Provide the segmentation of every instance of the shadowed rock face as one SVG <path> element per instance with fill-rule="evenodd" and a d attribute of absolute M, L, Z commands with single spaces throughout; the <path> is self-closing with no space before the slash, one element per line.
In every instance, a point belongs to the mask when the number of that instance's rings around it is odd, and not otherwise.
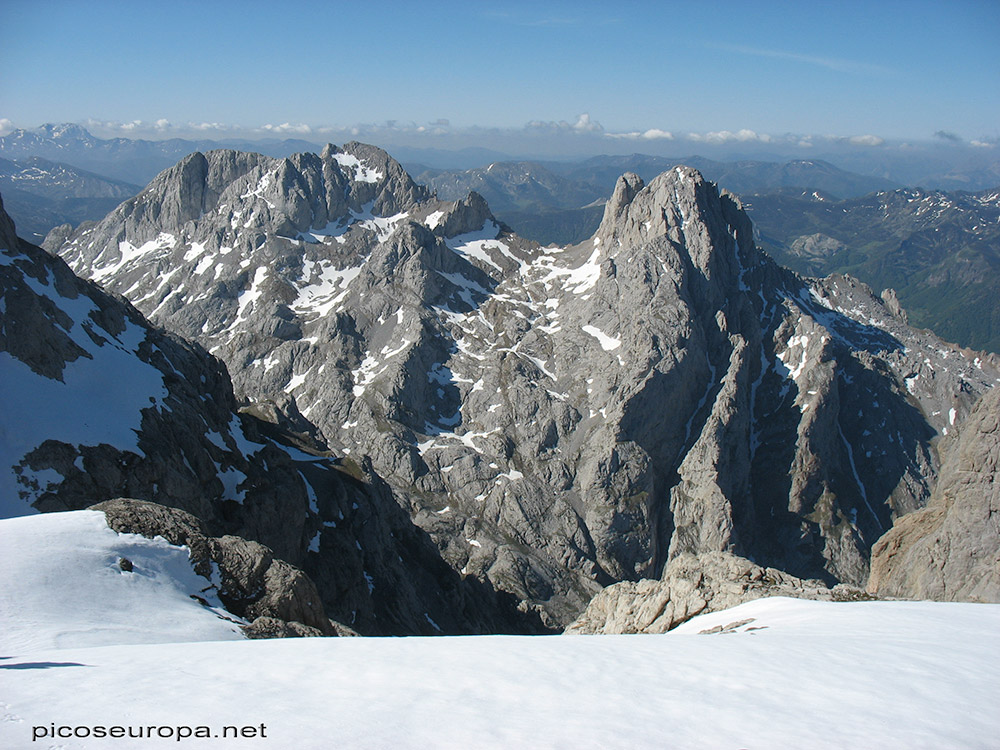
<path fill-rule="evenodd" d="M 78 271 L 131 298 L 153 321 L 200 342 L 228 364 L 236 392 L 325 443 L 403 507 L 462 581 L 478 580 L 509 594 L 555 629 L 572 621 L 599 589 L 617 581 L 658 578 L 669 561 L 683 554 L 728 551 L 801 577 L 864 584 L 871 545 L 898 517 L 923 507 L 937 478 L 936 439 L 959 426 L 978 396 L 1000 378 L 996 360 L 946 344 L 905 324 L 901 310 L 849 276 L 807 281 L 778 267 L 753 244 L 753 228 L 738 201 L 688 168 L 674 168 L 646 184 L 634 174 L 621 177 L 594 238 L 570 248 L 542 248 L 516 237 L 494 219 L 480 197 L 445 203 L 423 193 L 385 153 L 358 143 L 281 160 L 215 151 L 162 174 L 148 189 L 100 223 L 48 241 Z M 168 222 L 154 216 L 160 202 L 185 220 Z"/>
<path fill-rule="evenodd" d="M 1000 484 L 997 480 L 1000 469 L 1000 388 L 985 394 L 962 426 L 958 439 L 942 468 L 939 481 L 926 508 L 898 519 L 893 527 L 873 547 L 869 591 L 880 596 L 933 600 L 1000 602 Z"/>

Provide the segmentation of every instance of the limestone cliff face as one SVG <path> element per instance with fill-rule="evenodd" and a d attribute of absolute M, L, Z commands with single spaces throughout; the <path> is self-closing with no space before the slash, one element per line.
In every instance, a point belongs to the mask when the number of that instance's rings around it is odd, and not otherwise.
<path fill-rule="evenodd" d="M 880 596 L 920 599 L 996 602 L 1000 601 L 1000 448 L 1000 389 L 995 389 L 984 395 L 962 427 L 956 444 L 942 468 L 939 481 L 926 508 L 898 519 L 893 527 L 873 547 L 869 591 Z"/>
<path fill-rule="evenodd" d="M 674 168 L 646 184 L 634 174 L 621 177 L 596 235 L 578 246 L 542 248 L 511 235 L 476 194 L 458 202 L 442 202 L 420 190 L 383 151 L 352 143 L 280 161 L 223 151 L 191 157 L 99 224 L 48 237 L 47 243 L 83 274 L 128 297 L 153 321 L 203 344 L 227 363 L 238 395 L 275 420 L 328 446 L 398 504 L 433 541 L 457 578 L 505 591 L 555 629 L 572 621 L 599 589 L 615 582 L 659 577 L 668 562 L 682 555 L 729 551 L 800 577 L 863 585 L 871 546 L 900 516 L 923 507 L 937 479 L 937 441 L 960 426 L 977 398 L 1000 378 L 996 360 L 959 349 L 906 325 L 900 310 L 848 276 L 808 281 L 778 267 L 754 245 L 752 224 L 736 199 L 688 168 Z"/>

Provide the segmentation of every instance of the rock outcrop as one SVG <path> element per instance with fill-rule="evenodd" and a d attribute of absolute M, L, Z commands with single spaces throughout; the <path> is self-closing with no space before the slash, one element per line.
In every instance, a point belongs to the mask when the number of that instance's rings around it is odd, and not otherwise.
<path fill-rule="evenodd" d="M 709 552 L 696 555 L 683 554 L 674 558 L 666 567 L 661 579 L 618 583 L 603 590 L 592 600 L 583 614 L 566 629 L 567 634 L 611 634 L 664 633 L 697 615 L 727 609 L 759 598 L 779 596 L 827 601 L 845 601 L 869 598 L 859 589 L 842 584 L 830 589 L 818 581 L 800 579 L 778 570 L 759 566 L 746 559 L 722 552 Z"/>
<path fill-rule="evenodd" d="M 219 151 L 189 158 L 103 221 L 47 243 L 80 272 L 131 298 L 155 322 L 200 342 L 228 364 L 239 397 L 274 409 L 274 420 L 313 434 L 405 513 L 432 540 L 457 580 L 505 592 L 554 630 L 572 622 L 602 586 L 660 576 L 668 562 L 688 553 L 731 552 L 802 578 L 864 585 L 871 545 L 901 516 L 924 507 L 937 478 L 939 440 L 959 428 L 977 398 L 1000 379 L 997 359 L 958 349 L 906 324 L 899 308 L 848 276 L 809 281 L 782 269 L 755 246 L 751 224 L 739 201 L 689 168 L 674 168 L 645 184 L 636 174 L 621 177 L 596 235 L 578 246 L 542 248 L 518 238 L 495 220 L 479 196 L 448 203 L 422 193 L 382 151 L 352 144 L 279 161 Z M 152 207 L 162 203 L 184 222 L 168 221 Z"/>
<path fill-rule="evenodd" d="M 941 471 L 940 479 L 926 508 L 897 519 L 892 529 L 873 545 L 871 574 L 867 589 L 879 596 L 950 601 L 1000 602 L 1000 387 L 985 394 L 962 426 L 958 439 Z"/>
<path fill-rule="evenodd" d="M 326 616 L 316 586 L 301 570 L 275 557 L 272 551 L 263 545 L 236 536 L 211 537 L 197 518 L 181 510 L 127 498 L 118 498 L 94 506 L 90 509 L 104 512 L 110 528 L 119 533 L 138 534 L 149 538 L 162 537 L 172 544 L 189 548 L 191 561 L 197 573 L 205 578 L 229 612 L 251 622 L 250 632 L 257 634 L 266 633 L 283 636 L 294 635 L 334 635 L 350 629 L 333 624 Z"/>

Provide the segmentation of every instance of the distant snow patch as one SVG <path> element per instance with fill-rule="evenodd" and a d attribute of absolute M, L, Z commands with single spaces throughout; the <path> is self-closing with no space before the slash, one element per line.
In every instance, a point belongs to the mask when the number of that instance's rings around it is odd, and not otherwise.
<path fill-rule="evenodd" d="M 261 266 L 256 269 L 252 280 L 250 289 L 242 291 L 238 298 L 238 308 L 236 322 L 243 320 L 250 306 L 263 294 L 260 287 L 267 275 L 268 268 L 264 266 Z"/>
<path fill-rule="evenodd" d="M 137 247 L 126 241 L 119 242 L 118 249 L 119 258 L 100 268 L 94 268 L 90 275 L 91 279 L 99 282 L 114 274 L 135 260 L 153 254 L 159 255 L 168 248 L 173 247 L 176 242 L 176 237 L 168 233 L 160 233 L 155 240 L 151 240 Z M 100 258 L 105 255 L 106 251 L 101 253 Z"/>
<path fill-rule="evenodd" d="M 552 266 L 549 275 L 542 279 L 543 284 L 565 276 L 565 285 L 568 290 L 576 294 L 581 294 L 593 288 L 597 283 L 600 277 L 600 264 L 598 260 L 600 256 L 600 249 L 595 249 L 589 259 L 577 268 L 568 268 Z"/>
<path fill-rule="evenodd" d="M 581 327 L 584 332 L 597 339 L 604 351 L 612 351 L 620 347 L 621 343 L 619 339 L 610 336 L 594 326 L 590 325 L 585 325 Z"/>
<path fill-rule="evenodd" d="M 502 272 L 502 268 L 494 259 L 492 253 L 497 253 L 510 259 L 520 266 L 524 266 L 525 262 L 512 253 L 508 245 L 497 238 L 500 232 L 500 226 L 492 221 L 487 221 L 480 230 L 460 235 L 446 239 L 446 244 L 452 251 L 471 260 L 477 260 Z"/>
<path fill-rule="evenodd" d="M 376 183 L 384 177 L 384 173 L 366 165 L 357 157 L 353 155 L 345 153 L 337 153 L 332 156 L 341 166 L 353 171 L 353 180 L 357 182 Z"/>
<path fill-rule="evenodd" d="M 301 314 L 313 314 L 323 318 L 336 308 L 348 294 L 348 285 L 361 274 L 362 265 L 341 269 L 334 268 L 329 261 L 319 261 L 305 260 L 300 282 L 305 282 L 298 290 L 298 295 L 289 306 L 292 311 Z"/>

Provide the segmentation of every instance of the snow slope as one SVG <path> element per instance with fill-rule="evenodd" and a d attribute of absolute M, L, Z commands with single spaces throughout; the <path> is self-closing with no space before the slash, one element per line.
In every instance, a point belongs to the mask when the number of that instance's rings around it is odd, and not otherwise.
<path fill-rule="evenodd" d="M 138 644 L 126 613 L 145 618 L 148 640 L 215 640 L 234 636 L 204 608 L 186 609 L 181 563 L 162 545 L 103 530 L 98 513 L 81 512 L 14 519 L 1 525 L 4 583 L 0 656 L 0 748 L 145 748 L 149 747 L 370 748 L 980 748 L 995 747 L 1000 733 L 1000 605 L 896 602 L 829 603 L 770 598 L 698 618 L 666 635 L 628 636 L 373 638 Z M 128 553 L 138 569 L 161 563 L 171 577 L 121 575 L 116 558 Z M 96 726 L 155 733 L 153 739 L 86 739 Z M 213 736 L 228 726 L 248 729 L 254 739 L 224 740 Z M 176 727 L 205 728 L 211 739 L 184 738 Z M 702 630 L 748 620 L 730 633 L 698 634 Z M 30 538 L 34 525 L 55 527 L 44 539 Z M 121 600 L 121 609 L 107 610 L 108 597 Z M 60 726 L 72 736 L 52 739 Z M 97 631 L 99 613 L 109 628 Z"/>
<path fill-rule="evenodd" d="M 208 581 L 194 572 L 185 547 L 174 546 L 159 537 L 151 540 L 135 534 L 119 534 L 109 528 L 102 511 L 78 511 L 0 519 L 0 655 L 32 652 L 45 649 L 190 641 L 212 641 L 243 638 L 234 617 L 223 609 Z M 118 563 L 125 557 L 134 568 L 126 573 Z M 199 604 L 191 595 L 202 597 L 212 608 Z"/>

